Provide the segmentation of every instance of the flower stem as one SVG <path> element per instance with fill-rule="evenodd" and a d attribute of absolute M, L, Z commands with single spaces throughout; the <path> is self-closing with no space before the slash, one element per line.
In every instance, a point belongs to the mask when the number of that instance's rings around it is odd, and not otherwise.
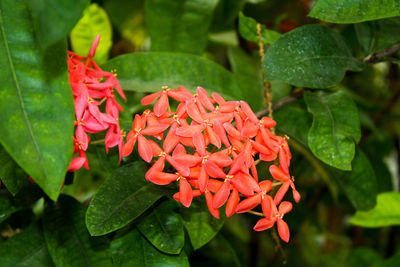
<path fill-rule="evenodd" d="M 257 212 L 251 210 L 246 212 L 248 212 L 248 213 L 259 216 L 264 217 L 265 217 L 263 213 Z"/>
<path fill-rule="evenodd" d="M 96 140 L 89 142 L 92 144 L 98 144 L 106 142 L 105 141 L 105 139 L 98 139 L 100 140 Z"/>
<path fill-rule="evenodd" d="M 272 106 L 272 90 L 270 81 L 266 82 L 265 79 L 265 74 L 263 66 L 263 63 L 265 54 L 264 47 L 262 40 L 262 29 L 261 24 L 257 23 L 257 33 L 259 50 L 260 58 L 260 62 L 262 77 L 263 92 L 264 100 L 264 106 L 266 106 L 268 110 L 268 116 L 272 119 L 273 119 Z M 271 132 L 275 133 L 275 129 L 271 128 Z"/>

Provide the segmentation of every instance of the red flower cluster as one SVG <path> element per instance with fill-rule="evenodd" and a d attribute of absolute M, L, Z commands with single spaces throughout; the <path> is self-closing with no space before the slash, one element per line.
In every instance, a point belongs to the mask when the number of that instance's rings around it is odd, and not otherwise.
<path fill-rule="evenodd" d="M 291 156 L 286 139 L 273 134 L 269 129 L 277 125 L 275 121 L 265 116 L 260 121 L 245 101 L 227 101 L 215 92 L 211 98 L 203 88 L 197 87 L 197 94 L 193 94 L 184 88 L 170 89 L 164 86 L 162 91 L 144 97 L 141 102 L 145 106 L 157 100 L 154 106 L 154 111 L 147 110 L 141 115 L 136 114 L 132 128 L 122 149 L 122 156 L 130 155 L 137 141 L 139 156 L 148 163 L 155 157 L 159 157 L 145 175 L 146 179 L 158 185 L 166 185 L 175 181 L 179 181 L 179 192 L 175 194 L 174 198 L 188 208 L 194 197 L 204 195 L 209 211 L 214 217 L 219 218 L 219 208 L 225 204 L 225 212 L 228 217 L 236 213 L 248 212 L 261 204 L 264 218 L 258 221 L 254 228 L 257 232 L 267 229 L 277 223 L 279 235 L 287 243 L 290 235 L 288 227 L 281 217 L 292 209 L 292 203 L 285 201 L 281 202 L 288 189 L 292 187 L 293 197 L 297 203 L 300 199 L 300 195 L 296 190 L 292 179 L 289 174 L 289 167 Z M 273 179 L 259 180 L 256 167 L 256 160 L 269 162 L 279 159 L 279 167 L 272 164 L 269 169 Z M 176 112 L 170 112 L 169 97 L 179 102 Z M 274 186 L 280 186 L 272 198 L 271 191 Z M 168 173 L 165 160 L 174 170 Z M 149 140 L 146 136 L 154 137 Z"/>
<path fill-rule="evenodd" d="M 105 138 L 105 146 L 107 150 L 112 147 L 118 146 L 121 152 L 123 142 L 124 132 L 120 129 L 119 122 L 119 111 L 124 111 L 115 98 L 113 91 L 114 87 L 125 100 L 126 98 L 114 73 L 104 71 L 91 59 L 94 57 L 100 38 L 99 34 L 94 41 L 90 49 L 87 57 L 81 57 L 68 50 L 68 55 L 69 77 L 74 99 L 76 120 L 75 123 L 74 151 L 77 156 L 72 159 L 68 171 L 75 171 L 82 167 L 89 168 L 87 158 L 85 152 L 87 149 L 90 139 L 86 133 L 96 133 L 107 130 Z M 105 113 L 101 112 L 100 107 L 105 101 Z"/>

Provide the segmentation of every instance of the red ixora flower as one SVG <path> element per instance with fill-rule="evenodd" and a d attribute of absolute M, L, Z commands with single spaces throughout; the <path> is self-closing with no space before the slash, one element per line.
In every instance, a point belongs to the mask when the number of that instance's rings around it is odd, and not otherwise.
<path fill-rule="evenodd" d="M 124 111 L 115 99 L 114 88 L 120 96 L 126 100 L 125 96 L 114 73 L 103 71 L 93 60 L 98 45 L 100 41 L 100 35 L 98 35 L 93 42 L 87 57 L 82 57 L 68 50 L 68 61 L 70 85 L 72 89 L 75 107 L 75 121 L 74 154 L 78 155 L 72 159 L 68 171 L 75 171 L 79 169 L 83 166 L 88 169 L 89 167 L 85 152 L 87 149 L 90 139 L 87 133 L 95 133 L 107 131 L 105 138 L 105 146 L 107 151 L 112 147 L 119 146 L 120 158 L 122 158 L 122 154 L 123 138 L 126 134 L 120 129 L 119 120 L 119 111 Z M 100 107 L 105 104 L 105 112 L 101 112 Z"/>
<path fill-rule="evenodd" d="M 137 143 L 140 158 L 152 164 L 145 176 L 147 180 L 159 185 L 165 185 L 177 182 L 180 190 L 172 197 L 186 207 L 191 205 L 193 198 L 204 196 L 211 215 L 219 219 L 221 207 L 225 205 L 225 212 L 228 217 L 236 213 L 248 212 L 261 206 L 262 213 L 264 217 L 253 228 L 257 231 L 268 229 L 277 223 L 279 235 L 287 243 L 289 239 L 289 228 L 281 218 L 292 209 L 292 204 L 287 201 L 281 202 L 290 186 L 293 192 L 293 198 L 297 203 L 301 198 L 294 185 L 294 180 L 289 173 L 291 155 L 286 138 L 274 134 L 271 130 L 277 123 L 270 118 L 264 117 L 259 120 L 246 101 L 227 101 L 217 93 L 212 93 L 211 98 L 203 88 L 199 87 L 194 95 L 185 88 L 170 89 L 164 85 L 161 91 L 145 96 L 140 103 L 147 105 L 155 102 L 154 111 L 146 110 L 142 115 L 136 114 L 132 129 L 128 134 L 126 142 L 122 147 L 122 156 L 129 156 Z M 256 164 L 263 161 L 271 163 L 269 169 L 271 176 L 259 180 Z M 169 97 L 178 102 L 177 111 L 171 111 Z M 274 186 L 279 186 L 279 191 L 271 190 Z M 279 166 L 273 165 L 274 161 L 279 161 Z"/>

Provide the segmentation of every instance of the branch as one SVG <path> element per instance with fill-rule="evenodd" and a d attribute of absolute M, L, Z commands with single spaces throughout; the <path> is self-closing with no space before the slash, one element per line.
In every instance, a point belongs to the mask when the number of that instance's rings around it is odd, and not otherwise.
<path fill-rule="evenodd" d="M 395 54 L 396 52 L 400 50 L 400 42 L 396 44 L 381 51 L 370 55 L 366 57 L 363 61 L 369 65 L 377 63 L 383 61 L 385 57 Z"/>
<path fill-rule="evenodd" d="M 272 109 L 273 111 L 277 110 L 286 105 L 302 97 L 303 93 L 303 91 L 302 91 L 294 93 L 290 96 L 283 98 L 276 102 L 272 105 Z M 269 114 L 269 110 L 266 108 L 256 112 L 256 116 L 259 118 L 260 118 Z"/>

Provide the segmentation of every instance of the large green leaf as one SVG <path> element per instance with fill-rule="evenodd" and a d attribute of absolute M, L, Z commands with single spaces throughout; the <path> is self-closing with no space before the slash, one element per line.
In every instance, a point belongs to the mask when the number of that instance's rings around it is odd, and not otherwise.
<path fill-rule="evenodd" d="M 62 39 L 70 32 L 81 16 L 84 9 L 88 3 L 88 0 L 77 0 L 73 1 L 67 0 L 60 0 L 56 1 L 50 0 L 28 0 L 32 8 L 32 15 L 36 21 L 38 38 L 40 41 L 39 45 L 44 49 Z"/>
<path fill-rule="evenodd" d="M 44 214 L 43 219 L 44 236 L 47 244 L 48 250 L 56 266 L 112 266 L 111 254 L 109 248 L 109 241 L 104 237 L 91 237 L 88 232 L 85 225 L 85 212 L 86 208 L 73 198 L 62 194 L 59 201 L 47 207 Z"/>
<path fill-rule="evenodd" d="M 1 71 L 0 76 L 0 127 L 2 131 L 0 135 L 0 141 L 4 148 L 21 167 L 32 177 L 53 200 L 57 199 L 64 177 L 72 156 L 72 143 L 74 115 L 72 94 L 68 79 L 65 41 L 60 42 L 41 53 L 37 42 L 40 41 L 34 27 L 27 4 L 23 1 L 1 0 L 0 5 L 0 67 Z"/>
<path fill-rule="evenodd" d="M 400 225 L 400 192 L 386 192 L 384 193 L 378 194 L 377 201 L 377 205 L 372 209 L 368 211 L 357 211 L 355 215 L 348 221 L 352 224 L 357 225 L 364 227 L 381 227 L 395 225 Z"/>
<path fill-rule="evenodd" d="M 205 208 L 206 204 L 199 205 L 198 203 L 193 203 L 189 209 L 183 208 L 182 209 L 181 213 L 183 220 L 184 225 L 187 231 L 192 245 L 195 250 L 198 249 L 206 244 L 215 237 L 222 227 L 224 223 L 224 218 L 217 219 L 211 215 L 207 209 Z"/>
<path fill-rule="evenodd" d="M 172 1 L 168 0 L 148 0 L 145 2 L 146 22 L 150 33 L 151 41 L 151 51 L 168 51 L 183 52 L 195 54 L 202 54 L 207 46 L 208 34 L 208 30 L 212 19 L 212 15 L 218 0 L 176 0 Z"/>
<path fill-rule="evenodd" d="M 332 176 L 336 179 L 341 186 L 343 190 L 354 207 L 358 210 L 368 210 L 372 208 L 376 205 L 377 189 L 377 181 L 375 173 L 370 162 L 361 149 L 356 149 L 356 153 L 351 165 L 352 167 L 352 171 L 338 171 L 332 168 L 331 168 L 330 172 Z"/>
<path fill-rule="evenodd" d="M 8 154 L 0 144 L 0 178 L 2 183 L 4 183 L 8 190 L 14 195 L 18 192 L 26 181 L 28 176 Z"/>
<path fill-rule="evenodd" d="M 123 227 L 143 213 L 160 198 L 163 196 L 162 189 L 146 181 L 144 176 L 145 172 L 145 165 L 141 162 L 134 162 L 117 169 L 113 175 L 108 179 L 104 183 L 97 191 L 90 204 L 86 214 L 86 224 L 90 234 L 95 236 L 109 233 Z"/>
<path fill-rule="evenodd" d="M 184 245 L 185 238 L 183 225 L 181 216 L 173 211 L 179 207 L 173 199 L 162 203 L 158 206 L 147 216 L 136 225 L 140 231 L 152 245 L 162 252 L 172 254 L 179 254 Z"/>
<path fill-rule="evenodd" d="M 308 143 L 312 153 L 325 163 L 339 169 L 346 170 L 351 170 L 351 162 L 354 157 L 355 151 L 355 142 L 359 141 L 361 135 L 359 118 L 357 109 L 351 98 L 342 91 L 338 91 L 333 93 L 325 93 L 320 91 L 314 93 L 306 92 L 305 99 L 309 112 L 313 114 L 313 123 L 308 135 Z"/>
<path fill-rule="evenodd" d="M 108 58 L 108 54 L 111 48 L 112 44 L 112 28 L 111 23 L 104 9 L 100 7 L 94 3 L 89 6 L 84 10 L 84 14 L 72 31 L 70 36 L 72 48 L 73 51 L 82 56 L 86 56 L 90 48 L 92 43 L 96 36 L 100 34 L 101 36 L 100 42 L 97 48 L 94 60 L 99 64 L 105 63 Z"/>
<path fill-rule="evenodd" d="M 55 266 L 51 258 L 47 249 L 46 243 L 44 239 L 41 227 L 36 223 L 35 223 L 9 239 L 5 242 L 0 245 L 0 251 L 1 267 L 30 267 L 34 266 L 49 267 Z"/>
<path fill-rule="evenodd" d="M 241 91 L 234 75 L 222 67 L 215 63 L 204 58 L 192 55 L 176 53 L 156 52 L 152 53 L 133 53 L 117 57 L 107 62 L 103 67 L 105 69 L 116 69 L 118 74 L 118 78 L 123 89 L 128 90 L 142 92 L 153 92 L 161 90 L 162 86 L 166 85 L 173 89 L 179 86 L 183 86 L 190 90 L 194 91 L 197 86 L 201 86 L 210 92 L 217 92 L 229 97 L 240 99 L 242 95 Z"/>
<path fill-rule="evenodd" d="M 400 0 L 348 0 L 339 2 L 336 0 L 318 0 L 314 5 L 309 15 L 310 16 L 324 21 L 336 23 L 354 23 L 371 20 L 400 16 Z"/>
<path fill-rule="evenodd" d="M 281 80 L 293 85 L 301 87 L 320 88 L 324 88 L 332 86 L 338 83 L 343 79 L 346 70 L 361 70 L 364 65 L 352 56 L 350 51 L 339 34 L 325 26 L 319 25 L 305 25 L 285 34 L 272 45 L 266 52 L 264 60 L 264 67 L 266 80 Z"/>
<path fill-rule="evenodd" d="M 236 76 L 236 78 L 244 96 L 244 98 L 251 106 L 255 110 L 261 109 L 263 106 L 262 81 L 259 60 L 258 61 L 245 53 L 244 51 L 239 48 L 235 47 L 229 47 L 228 50 L 228 56 L 231 67 Z"/>
<path fill-rule="evenodd" d="M 125 266 L 157 267 L 167 267 L 171 266 L 182 267 L 188 267 L 189 263 L 186 254 L 182 251 L 180 255 L 168 255 L 161 252 L 154 248 L 140 233 L 136 228 L 134 228 L 126 233 L 117 236 L 111 243 L 113 262 L 116 267 Z"/>
<path fill-rule="evenodd" d="M 250 17 L 247 17 L 241 13 L 239 15 L 239 32 L 241 36 L 249 41 L 253 42 L 258 44 L 259 40 L 258 38 L 257 27 L 257 23 L 254 19 Z M 280 38 L 281 34 L 275 31 L 267 29 L 264 25 L 261 25 L 261 35 L 262 43 L 270 45 L 274 43 L 276 40 Z"/>

